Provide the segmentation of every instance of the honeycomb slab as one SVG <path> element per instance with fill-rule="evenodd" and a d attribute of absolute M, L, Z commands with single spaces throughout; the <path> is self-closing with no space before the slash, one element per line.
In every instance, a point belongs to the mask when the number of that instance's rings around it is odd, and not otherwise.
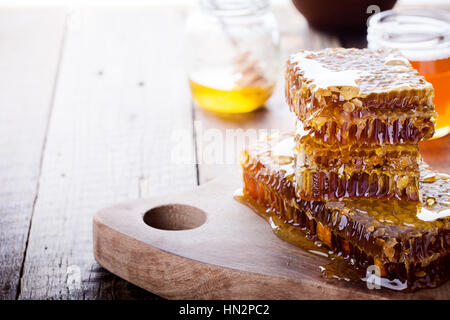
<path fill-rule="evenodd" d="M 432 85 L 425 80 L 396 49 L 382 49 L 376 50 L 335 48 L 312 52 L 300 51 L 289 58 L 285 75 L 285 94 L 287 103 L 313 137 L 327 144 L 382 144 L 415 143 L 433 137 L 436 114 L 433 103 L 434 91 Z"/>
<path fill-rule="evenodd" d="M 344 198 L 357 198 L 394 199 L 415 201 L 419 199 L 419 165 L 420 157 L 418 144 L 406 144 L 378 146 L 363 146 L 357 145 L 335 146 L 326 146 L 315 142 L 313 137 L 296 135 L 294 151 L 295 159 L 296 191 L 298 197 L 309 200 L 334 200 Z"/>
<path fill-rule="evenodd" d="M 297 237 L 305 237 L 312 241 L 319 240 L 326 246 L 346 259 L 361 267 L 377 266 L 382 277 L 402 284 L 409 289 L 438 286 L 450 277 L 450 180 L 448 175 L 435 172 L 422 163 L 420 170 L 420 201 L 414 202 L 395 200 L 365 200 L 317 201 L 301 199 L 295 194 L 294 133 L 273 136 L 260 141 L 242 152 L 240 163 L 243 171 L 244 195 L 249 201 L 256 204 L 253 208 L 261 208 L 258 213 L 269 216 L 273 228 L 285 228 L 289 225 L 289 236 L 283 239 L 296 244 Z"/>

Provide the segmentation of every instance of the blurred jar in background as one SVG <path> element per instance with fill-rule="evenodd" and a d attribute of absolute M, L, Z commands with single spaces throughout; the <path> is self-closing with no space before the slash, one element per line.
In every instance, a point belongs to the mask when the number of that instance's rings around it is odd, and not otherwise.
<path fill-rule="evenodd" d="M 274 89 L 278 73 L 279 61 L 279 33 L 275 18 L 271 12 L 268 0 L 201 0 L 196 11 L 192 13 L 188 19 L 186 27 L 185 48 L 186 66 L 193 100 L 202 108 L 217 112 L 230 113 L 243 113 L 252 111 L 263 105 L 270 97 Z"/>
<path fill-rule="evenodd" d="M 369 20 L 368 35 L 368 47 L 375 49 L 381 47 L 399 48 L 412 65 L 432 84 L 435 90 L 434 104 L 438 115 L 434 138 L 441 137 L 450 132 L 450 13 L 441 9 L 418 9 L 390 10 L 373 15 Z"/>

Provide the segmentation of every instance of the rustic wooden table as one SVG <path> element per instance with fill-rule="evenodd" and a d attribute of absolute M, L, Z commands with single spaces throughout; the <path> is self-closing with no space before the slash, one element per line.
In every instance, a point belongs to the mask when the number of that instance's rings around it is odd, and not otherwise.
<path fill-rule="evenodd" d="M 181 164 L 171 161 L 171 154 L 177 142 L 171 134 L 177 129 L 186 130 L 185 145 L 195 155 L 204 130 L 217 127 L 222 133 L 228 128 L 273 128 L 288 129 L 292 127 L 292 119 L 283 100 L 281 80 L 267 107 L 249 115 L 221 118 L 193 107 L 183 68 L 183 27 L 189 8 L 167 6 L 138 8 L 28 8 L 0 10 L 0 299 L 153 299 L 157 297 L 122 280 L 103 269 L 94 261 L 92 249 L 92 216 L 102 207 L 133 198 L 161 195 L 193 187 L 220 175 L 226 165 L 197 163 Z M 301 15 L 290 6 L 273 7 L 280 25 L 282 53 L 280 66 L 289 53 L 301 48 L 311 49 L 339 46 L 364 46 L 363 36 L 327 36 L 310 29 Z M 424 149 L 431 162 L 441 169 L 448 170 L 449 143 L 434 141 Z"/>

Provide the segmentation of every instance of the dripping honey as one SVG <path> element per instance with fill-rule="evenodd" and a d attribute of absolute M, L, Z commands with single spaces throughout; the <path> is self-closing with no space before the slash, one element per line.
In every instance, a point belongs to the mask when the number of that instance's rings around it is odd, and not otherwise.
<path fill-rule="evenodd" d="M 294 215 L 289 222 L 282 214 L 267 208 L 259 203 L 249 195 L 245 189 L 240 189 L 235 193 L 234 198 L 238 201 L 246 205 L 259 215 L 269 222 L 273 231 L 279 238 L 307 251 L 315 255 L 328 258 L 328 262 L 317 266 L 325 277 L 330 278 L 357 283 L 366 281 L 366 272 L 365 268 L 356 264 L 351 260 L 346 252 L 349 250 L 348 245 L 343 247 L 341 251 L 336 252 L 330 249 L 331 245 L 331 235 L 326 227 L 323 227 L 320 223 L 314 224 L 312 220 L 310 222 L 310 227 L 303 227 L 302 228 L 296 220 Z M 382 273 L 381 282 L 381 286 L 387 288 L 394 290 L 406 290 L 405 285 L 399 286 L 394 284 L 402 282 L 397 279 L 386 279 Z M 377 261 L 374 262 L 383 270 L 384 266 Z M 309 228 L 314 228 L 316 234 L 311 233 Z"/>
<path fill-rule="evenodd" d="M 436 125 L 435 138 L 444 136 L 450 132 L 450 56 L 449 58 L 436 60 L 424 61 L 411 61 L 411 64 L 433 85 L 435 92 L 434 100 L 435 108 L 438 114 Z"/>
<path fill-rule="evenodd" d="M 284 218 L 273 210 L 268 209 L 257 202 L 250 196 L 246 194 L 246 191 L 242 189 L 236 192 L 234 198 L 238 201 L 246 205 L 259 215 L 269 222 L 272 227 L 274 233 L 283 240 L 288 242 L 313 253 L 319 252 L 321 256 L 328 256 L 329 251 L 316 242 L 314 242 L 314 236 L 308 233 L 307 229 L 299 227 L 297 223 L 292 220 L 292 223 L 287 223 Z"/>

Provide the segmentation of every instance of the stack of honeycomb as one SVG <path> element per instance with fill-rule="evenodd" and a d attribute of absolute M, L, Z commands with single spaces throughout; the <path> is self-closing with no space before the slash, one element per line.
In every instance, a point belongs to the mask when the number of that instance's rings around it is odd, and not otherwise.
<path fill-rule="evenodd" d="M 295 243 L 298 236 L 319 241 L 355 266 L 366 268 L 373 265 L 379 268 L 380 275 L 400 288 L 434 287 L 446 281 L 450 275 L 450 176 L 435 172 L 421 162 L 418 147 L 419 140 L 432 138 L 436 114 L 432 101 L 434 88 L 418 74 L 397 50 L 326 49 L 318 52 L 300 52 L 290 57 L 286 72 L 286 100 L 298 119 L 296 132 L 271 136 L 244 150 L 240 162 L 243 170 L 244 198 L 253 209 L 270 220 L 272 227 L 279 233 L 282 228 L 287 229 L 285 240 Z"/>
<path fill-rule="evenodd" d="M 297 195 L 305 199 L 320 200 L 367 197 L 381 199 L 392 198 L 418 201 L 419 161 L 418 141 L 432 137 L 434 133 L 434 123 L 436 115 L 432 101 L 433 97 L 433 87 L 410 64 L 397 50 L 326 49 L 318 52 L 300 52 L 291 56 L 287 64 L 285 93 L 288 104 L 297 117 L 296 148 L 296 171 Z"/>

